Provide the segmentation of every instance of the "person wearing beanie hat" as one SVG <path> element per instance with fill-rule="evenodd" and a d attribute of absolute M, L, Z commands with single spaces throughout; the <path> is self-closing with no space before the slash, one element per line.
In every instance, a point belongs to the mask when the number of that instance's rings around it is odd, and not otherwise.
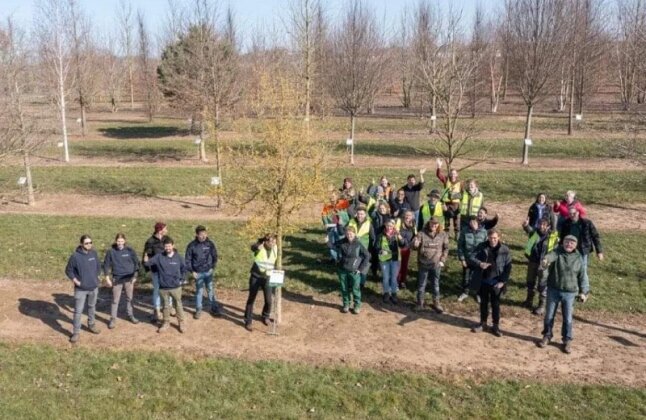
<path fill-rule="evenodd" d="M 441 203 L 440 202 L 440 192 L 436 189 L 432 189 L 428 195 L 429 199 L 423 204 L 420 210 L 417 227 L 418 231 L 422 231 L 425 225 L 429 222 L 432 217 L 436 218 L 440 224 L 440 230 L 443 230 L 444 226 L 444 211 Z"/>
<path fill-rule="evenodd" d="M 571 353 L 571 342 L 573 338 L 573 317 L 574 301 L 577 296 L 582 303 L 587 302 L 589 291 L 589 285 L 584 274 L 584 263 L 577 248 L 578 240 L 575 235 L 566 235 L 563 239 L 562 245 L 546 255 L 541 264 L 543 271 L 543 279 L 547 284 L 547 301 L 544 321 L 543 338 L 537 343 L 538 347 L 545 348 L 553 337 L 553 329 L 554 319 L 560 302 L 562 313 L 562 326 L 561 331 L 563 342 L 562 352 Z"/>
<path fill-rule="evenodd" d="M 147 259 L 151 259 L 156 255 L 164 252 L 163 240 L 167 237 L 168 233 L 167 225 L 164 223 L 159 221 L 154 224 L 154 231 L 150 238 L 145 242 L 142 260 Z M 156 266 L 149 267 L 145 267 L 146 271 L 151 271 L 151 279 L 153 286 L 152 305 L 154 311 L 152 317 L 152 322 L 159 322 L 162 320 L 161 307 L 161 303 L 158 271 Z"/>

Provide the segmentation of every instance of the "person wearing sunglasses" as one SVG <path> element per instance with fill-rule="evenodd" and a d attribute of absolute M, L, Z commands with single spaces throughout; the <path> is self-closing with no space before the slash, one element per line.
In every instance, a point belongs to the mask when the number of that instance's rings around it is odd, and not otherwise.
<path fill-rule="evenodd" d="M 74 343 L 78 342 L 81 326 L 81 318 L 87 300 L 88 311 L 88 330 L 95 334 L 99 334 L 100 330 L 95 326 L 95 308 L 98 296 L 99 277 L 101 270 L 101 266 L 98 255 L 94 249 L 92 240 L 89 235 L 85 234 L 80 237 L 80 244 L 69 258 L 65 271 L 66 275 L 74 284 L 74 295 L 75 305 L 73 319 L 73 332 L 69 342 Z"/>

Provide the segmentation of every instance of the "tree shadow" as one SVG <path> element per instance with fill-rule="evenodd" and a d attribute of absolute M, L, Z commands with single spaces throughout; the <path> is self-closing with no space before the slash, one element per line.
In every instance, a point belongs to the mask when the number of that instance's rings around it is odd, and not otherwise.
<path fill-rule="evenodd" d="M 72 319 L 61 311 L 59 306 L 56 304 L 51 302 L 38 300 L 32 300 L 25 298 L 19 298 L 19 309 L 20 313 L 40 320 L 55 331 L 64 335 L 68 336 L 72 333 L 62 325 L 64 324 L 72 325 Z"/>
<path fill-rule="evenodd" d="M 639 345 L 634 343 L 631 341 L 623 337 L 617 336 L 609 336 L 607 337 L 615 341 L 624 346 L 635 347 L 639 347 Z"/>
<path fill-rule="evenodd" d="M 322 237 L 325 232 L 321 229 L 307 228 L 302 230 L 298 236 L 291 235 L 285 237 L 285 242 L 289 242 L 289 246 L 285 248 L 285 265 L 290 266 L 289 276 L 294 279 L 310 287 L 319 293 L 326 294 L 338 289 L 338 283 L 334 278 L 336 275 L 336 266 L 332 264 L 322 263 L 320 257 L 323 252 L 328 253 L 328 249 L 326 245 L 315 240 L 314 237 Z"/>
<path fill-rule="evenodd" d="M 335 309 L 339 309 L 341 307 L 340 303 L 333 303 L 315 299 L 313 295 L 307 295 L 294 292 L 288 290 L 283 287 L 282 293 L 282 297 L 286 300 L 292 302 L 301 304 L 310 305 Z"/>
<path fill-rule="evenodd" d="M 641 338 L 646 338 L 646 334 L 635 330 L 629 330 L 624 328 L 612 326 L 607 324 L 603 324 L 599 322 L 586 319 L 578 315 L 574 315 L 573 318 L 578 321 L 587 324 L 596 326 L 634 335 Z"/>
<path fill-rule="evenodd" d="M 186 136 L 190 134 L 190 132 L 187 128 L 183 128 L 170 126 L 151 126 L 147 125 L 143 126 L 129 125 L 130 126 L 125 126 L 101 128 L 97 130 L 107 137 L 111 138 L 122 139 L 161 138 L 175 136 Z"/>
<path fill-rule="evenodd" d="M 121 162 L 153 162 L 167 160 L 179 161 L 188 158 L 189 154 L 185 150 L 181 150 L 175 147 L 167 146 L 146 147 L 132 146 L 92 145 L 75 145 L 73 150 L 76 155 L 91 158 L 106 158 L 118 160 Z"/>
<path fill-rule="evenodd" d="M 95 309 L 95 322 L 101 322 L 107 325 L 109 321 L 112 297 L 112 293 L 109 294 L 110 297 L 106 299 L 105 292 L 102 293 L 101 287 L 98 292 L 99 293 Z M 56 304 L 62 310 L 69 312 L 73 316 L 75 304 L 74 296 L 68 294 L 56 293 L 52 295 Z M 87 315 L 87 300 L 83 311 L 82 324 L 82 330 L 88 330 L 83 320 Z"/>

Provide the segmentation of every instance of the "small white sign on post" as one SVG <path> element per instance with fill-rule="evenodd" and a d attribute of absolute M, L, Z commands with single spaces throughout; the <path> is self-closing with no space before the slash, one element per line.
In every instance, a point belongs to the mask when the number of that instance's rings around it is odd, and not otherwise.
<path fill-rule="evenodd" d="M 525 139 L 524 140 L 524 144 L 528 146 L 532 146 L 532 140 L 528 138 L 527 138 Z"/>
<path fill-rule="evenodd" d="M 353 140 L 352 138 L 348 138 L 347 140 L 346 138 L 346 145 L 348 146 L 352 146 L 353 144 Z"/>
<path fill-rule="evenodd" d="M 77 118 L 76 122 L 78 123 L 76 124 L 81 124 L 82 123 L 82 119 L 81 118 Z"/>
<path fill-rule="evenodd" d="M 436 121 L 437 117 L 436 115 L 431 115 L 430 120 L 432 121 Z"/>
<path fill-rule="evenodd" d="M 216 186 L 220 185 L 221 181 L 219 177 L 215 176 L 216 177 L 211 177 L 211 185 Z"/>
<path fill-rule="evenodd" d="M 26 184 L 27 180 L 27 178 L 25 177 L 19 177 L 17 183 L 18 185 L 23 186 Z"/>
<path fill-rule="evenodd" d="M 195 139 L 194 142 L 197 145 L 201 144 L 202 141 L 199 137 Z"/>
<path fill-rule="evenodd" d="M 582 120 L 582 114 L 576 114 L 575 116 L 575 120 L 580 121 Z"/>
<path fill-rule="evenodd" d="M 64 146 L 64 142 L 58 142 L 57 145 L 58 148 L 63 148 Z"/>
<path fill-rule="evenodd" d="M 282 270 L 272 270 L 270 274 L 269 281 L 269 285 L 273 287 L 281 287 L 284 283 L 284 278 L 285 272 Z"/>

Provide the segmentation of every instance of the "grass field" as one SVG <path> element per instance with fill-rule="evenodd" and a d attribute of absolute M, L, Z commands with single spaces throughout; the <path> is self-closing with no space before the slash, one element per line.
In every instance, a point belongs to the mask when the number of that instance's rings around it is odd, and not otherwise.
<path fill-rule="evenodd" d="M 413 418 L 609 418 L 636 419 L 646 416 L 646 391 L 616 386 L 549 384 L 513 380 L 453 381 L 433 375 L 410 374 L 339 368 L 320 368 L 304 365 L 269 362 L 250 363 L 224 359 L 206 359 L 190 360 L 166 353 L 59 350 L 46 346 L 12 346 L 0 344 L 0 382 L 3 386 L 0 402 L 3 418 L 44 418 L 56 413 L 56 419 L 79 418 L 166 418 L 171 412 L 175 418 L 230 418 L 297 419 L 379 418 L 390 419 Z"/>
<path fill-rule="evenodd" d="M 0 215 L 0 235 L 9 246 L 0 255 L 0 272 L 13 278 L 42 280 L 63 279 L 67 258 L 76 246 L 81 233 L 90 232 L 101 258 L 118 231 L 125 232 L 134 248 L 142 251 L 144 242 L 150 236 L 154 219 L 102 218 L 26 215 Z M 597 310 L 615 312 L 646 313 L 646 285 L 640 280 L 646 273 L 646 261 L 637 257 L 636 250 L 646 248 L 646 234 L 604 233 L 602 237 L 605 248 L 606 261 L 601 263 L 591 258 L 590 274 L 593 297 L 586 305 L 580 305 L 581 310 Z M 304 228 L 298 233 L 287 237 L 285 263 L 290 281 L 288 288 L 296 292 L 337 294 L 338 283 L 333 266 L 318 263 L 317 259 L 327 257 L 325 247 L 320 241 L 325 232 L 317 226 Z M 247 288 L 251 255 L 247 250 L 250 243 L 235 233 L 242 224 L 226 221 L 207 224 L 219 249 L 221 260 L 217 268 L 218 287 L 241 289 Z M 504 231 L 506 241 L 512 250 L 515 266 L 504 304 L 518 306 L 525 296 L 524 284 L 526 267 L 523 252 L 526 237 L 521 231 Z M 442 277 L 442 292 L 451 303 L 459 293 L 461 270 L 455 256 L 455 243 L 451 242 L 451 257 Z M 175 240 L 178 250 L 183 253 L 188 242 L 193 239 L 193 230 L 196 222 L 170 220 L 169 233 Z M 408 290 L 402 291 L 401 297 L 413 304 L 416 281 L 411 281 Z M 380 283 L 369 282 L 367 295 L 381 294 Z M 412 261 L 410 279 L 416 276 L 416 264 Z M 470 301 L 471 309 L 476 310 L 476 304 Z M 43 237 L 59 239 L 43 241 Z"/>

